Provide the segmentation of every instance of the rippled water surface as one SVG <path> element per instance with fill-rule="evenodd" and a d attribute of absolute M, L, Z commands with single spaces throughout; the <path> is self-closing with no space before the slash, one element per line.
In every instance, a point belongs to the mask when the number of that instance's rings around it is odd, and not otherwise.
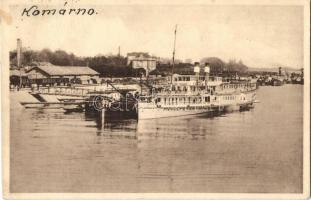
<path fill-rule="evenodd" d="M 130 119 L 121 121 L 114 120 L 106 121 L 102 128 L 96 120 L 81 113 L 64 114 L 63 109 L 25 109 L 17 103 L 31 97 L 25 92 L 11 92 L 11 143 L 10 188 L 11 192 L 257 192 L 269 192 L 277 193 L 302 191 L 302 135 L 303 87 L 299 85 L 285 85 L 280 87 L 261 87 L 258 91 L 257 96 L 260 101 L 251 111 L 230 113 L 218 117 L 210 118 L 199 116 L 191 116 L 140 121 Z"/>

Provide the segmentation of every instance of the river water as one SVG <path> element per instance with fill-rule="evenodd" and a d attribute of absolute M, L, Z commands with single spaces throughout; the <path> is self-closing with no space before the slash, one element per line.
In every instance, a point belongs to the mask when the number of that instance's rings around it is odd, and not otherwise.
<path fill-rule="evenodd" d="M 212 118 L 191 116 L 140 121 L 133 120 L 113 121 L 107 121 L 101 128 L 94 119 L 86 117 L 84 113 L 64 114 L 63 109 L 25 109 L 17 102 L 32 98 L 25 92 L 11 92 L 10 179 L 10 192 L 18 192 L 158 192 L 208 192 L 219 193 L 223 192 L 278 193 L 295 193 L 302 192 L 302 188 L 303 96 L 303 87 L 299 85 L 286 85 L 279 87 L 261 87 L 257 93 L 257 98 L 261 101 L 250 111 L 230 113 Z"/>

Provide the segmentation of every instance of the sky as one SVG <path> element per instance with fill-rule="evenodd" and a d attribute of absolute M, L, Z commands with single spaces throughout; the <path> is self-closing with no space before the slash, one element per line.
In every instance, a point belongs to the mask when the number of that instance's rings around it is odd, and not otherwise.
<path fill-rule="evenodd" d="M 218 57 L 225 61 L 232 59 L 241 60 L 250 67 L 274 67 L 281 65 L 296 68 L 303 68 L 303 6 L 268 6 L 248 5 L 242 6 L 216 5 L 104 5 L 104 6 L 94 6 L 98 14 L 90 16 L 57 16 L 21 17 L 22 6 L 11 7 L 14 15 L 11 33 L 10 49 L 16 49 L 16 38 L 21 38 L 24 47 L 36 50 L 47 48 L 54 50 L 61 49 L 79 56 L 90 56 L 112 54 L 117 54 L 120 45 L 122 56 L 129 52 L 146 52 L 159 57 L 172 58 L 174 35 L 174 28 L 177 23 L 176 52 L 176 59 L 198 61 L 204 57 Z M 75 4 L 70 7 L 80 7 Z"/>

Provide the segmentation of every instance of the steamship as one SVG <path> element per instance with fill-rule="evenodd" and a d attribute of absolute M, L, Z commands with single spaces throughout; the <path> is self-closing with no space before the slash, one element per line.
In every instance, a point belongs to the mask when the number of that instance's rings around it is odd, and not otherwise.
<path fill-rule="evenodd" d="M 200 75 L 200 66 L 197 64 L 194 68 L 195 75 L 184 75 L 174 74 L 171 78 L 171 83 L 163 86 L 152 91 L 150 95 L 141 96 L 138 105 L 138 120 L 146 119 L 172 117 L 220 112 L 225 111 L 232 111 L 252 108 L 256 97 L 256 92 L 257 86 L 256 82 L 251 80 L 235 81 L 226 81 L 221 78 L 223 77 L 217 77 L 209 76 L 210 69 L 207 64 L 204 68 L 205 75 Z"/>
<path fill-rule="evenodd" d="M 138 120 L 145 119 L 171 117 L 175 117 L 187 115 L 192 115 L 228 111 L 248 109 L 252 107 L 256 97 L 256 92 L 257 86 L 256 81 L 249 80 L 239 81 L 226 81 L 221 78 L 223 77 L 215 77 L 209 76 L 210 70 L 208 63 L 205 63 L 204 70 L 204 76 L 200 75 L 200 67 L 199 63 L 195 63 L 194 71 L 195 75 L 181 75 L 173 73 L 174 67 L 174 62 L 177 27 L 176 25 L 174 33 L 173 63 L 171 79 L 169 84 L 164 85 L 160 87 L 153 88 L 151 94 L 143 96 L 141 96 L 137 104 Z"/>

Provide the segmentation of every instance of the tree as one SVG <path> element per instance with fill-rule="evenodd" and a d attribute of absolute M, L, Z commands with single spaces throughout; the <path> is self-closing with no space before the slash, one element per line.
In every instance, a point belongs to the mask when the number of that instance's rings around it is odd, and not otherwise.
<path fill-rule="evenodd" d="M 230 59 L 228 63 L 226 65 L 227 70 L 230 74 L 230 72 L 233 73 L 231 72 L 235 73 L 240 72 L 238 73 L 243 73 L 247 71 L 248 67 L 246 65 L 245 66 L 241 60 L 238 62 L 237 63 L 235 59 Z"/>
<path fill-rule="evenodd" d="M 210 67 L 210 72 L 211 74 L 215 74 L 222 73 L 225 69 L 225 65 L 226 67 L 224 60 L 223 62 L 220 58 L 214 57 L 208 57 L 206 58 L 202 58 L 200 62 L 202 64 L 208 63 Z"/>

